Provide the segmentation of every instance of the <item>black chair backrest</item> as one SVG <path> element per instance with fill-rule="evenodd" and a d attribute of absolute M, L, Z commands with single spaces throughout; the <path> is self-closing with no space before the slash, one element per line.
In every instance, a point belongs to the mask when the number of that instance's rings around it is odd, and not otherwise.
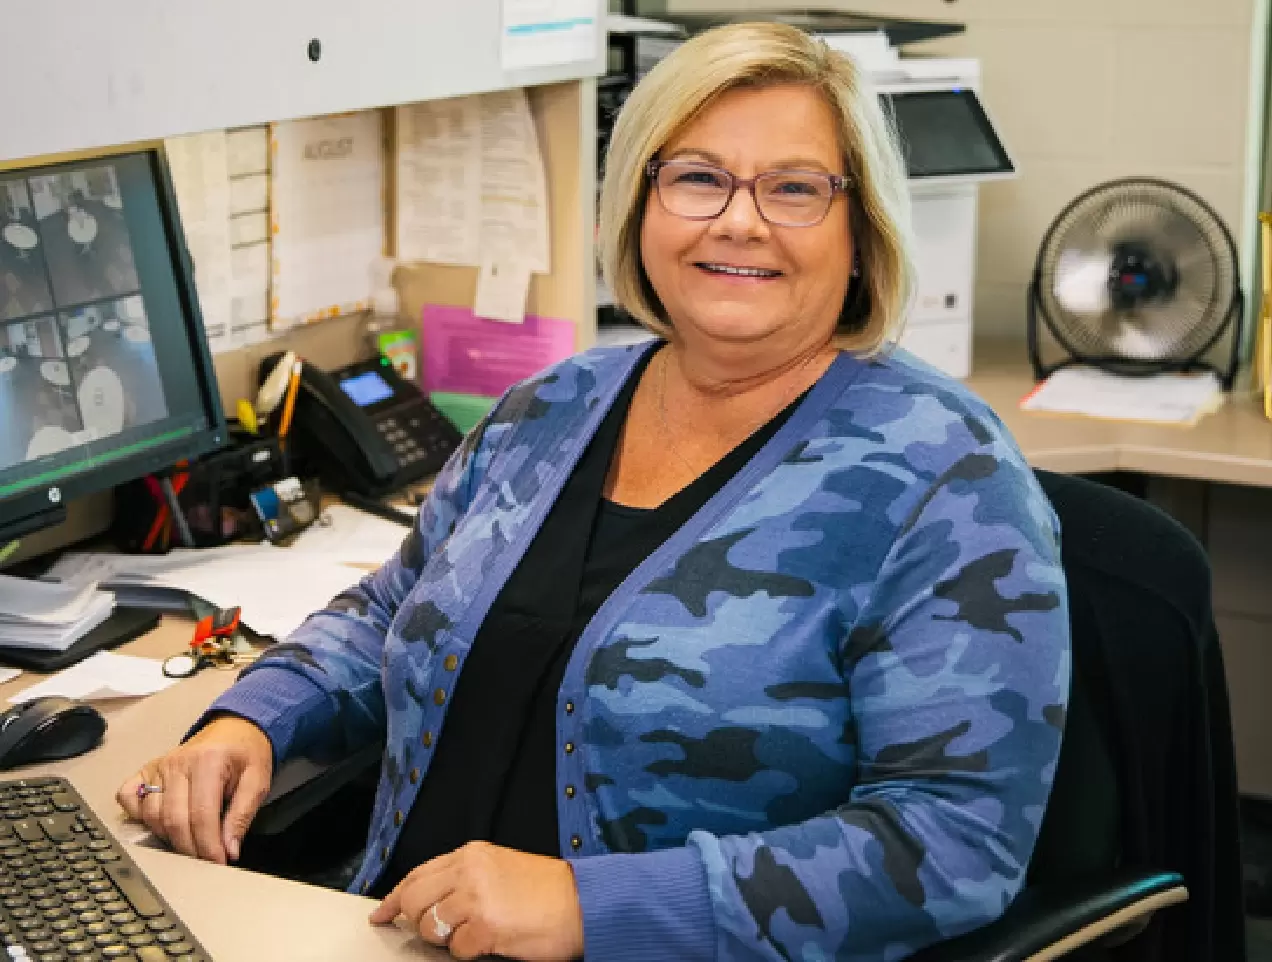
<path fill-rule="evenodd" d="M 1148 502 L 1097 480 L 1035 471 L 1060 520 L 1063 564 L 1068 587 L 1073 657 L 1071 706 L 1054 788 L 1027 881 L 1038 886 L 1107 871 L 1110 864 L 1137 869 L 1179 872 L 1185 879 L 1191 897 L 1184 907 L 1157 916 L 1148 932 L 1116 952 L 1119 959 L 1235 959 L 1244 958 L 1236 782 L 1226 684 L 1211 604 L 1211 572 L 1204 548 L 1181 524 Z"/>

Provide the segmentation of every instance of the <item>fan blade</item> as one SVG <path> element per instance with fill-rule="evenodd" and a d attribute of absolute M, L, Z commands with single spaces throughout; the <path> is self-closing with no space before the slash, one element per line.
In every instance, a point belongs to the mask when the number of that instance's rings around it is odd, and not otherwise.
<path fill-rule="evenodd" d="M 1112 255 L 1069 249 L 1062 253 L 1057 264 L 1054 276 L 1053 293 L 1057 302 L 1068 312 L 1079 315 L 1099 314 L 1108 310 L 1111 305 L 1108 283 L 1109 273 L 1112 263 Z"/>
<path fill-rule="evenodd" d="M 1124 357 L 1140 360 L 1158 360 L 1169 355 L 1171 345 L 1164 342 L 1158 331 L 1153 329 L 1152 324 L 1137 311 L 1122 314 L 1117 317 L 1118 323 L 1117 330 L 1110 336 L 1110 342 L 1117 353 Z"/>

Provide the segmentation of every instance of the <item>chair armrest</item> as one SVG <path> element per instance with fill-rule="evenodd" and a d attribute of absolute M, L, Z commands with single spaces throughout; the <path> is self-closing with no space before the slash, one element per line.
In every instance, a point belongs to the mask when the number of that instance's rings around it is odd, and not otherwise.
<path fill-rule="evenodd" d="M 1000 919 L 965 935 L 936 944 L 908 958 L 906 962 L 1050 962 L 1091 943 L 1117 943 L 1127 936 L 1127 930 L 1137 933 L 1157 910 L 1185 901 L 1189 895 L 1180 874 L 1137 870 L 1123 870 L 1106 878 L 1061 891 L 1032 886 L 1021 893 Z"/>
<path fill-rule="evenodd" d="M 317 808 L 372 767 L 378 766 L 383 756 L 384 742 L 375 742 L 347 756 L 326 763 L 306 758 L 293 759 L 280 766 L 273 776 L 270 791 L 253 821 L 249 832 L 257 836 L 275 836 L 283 833 L 300 819 Z"/>

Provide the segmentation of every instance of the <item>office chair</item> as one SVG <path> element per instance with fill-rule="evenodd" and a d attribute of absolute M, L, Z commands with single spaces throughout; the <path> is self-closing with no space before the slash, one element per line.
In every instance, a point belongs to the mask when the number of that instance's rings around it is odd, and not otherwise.
<path fill-rule="evenodd" d="M 1035 472 L 1062 523 L 1062 559 L 1069 592 L 1073 658 L 1070 704 L 1052 793 L 1023 890 L 999 920 L 971 933 L 929 947 L 906 962 L 1043 962 L 1061 958 L 1121 962 L 1242 962 L 1245 958 L 1235 765 L 1225 680 L 1210 604 L 1210 568 L 1204 550 L 1179 523 L 1132 495 L 1091 479 Z"/>
<path fill-rule="evenodd" d="M 1062 523 L 1062 558 L 1068 583 L 1073 645 L 1073 682 L 1064 738 L 1051 797 L 1022 892 L 998 921 L 910 956 L 909 962 L 1043 962 L 1063 958 L 1085 962 L 1241 962 L 1245 959 L 1235 769 L 1226 691 L 1211 611 L 1209 562 L 1197 541 L 1167 515 L 1129 494 L 1092 480 L 1038 472 L 1039 479 Z M 315 852 L 305 839 L 328 838 L 333 816 L 347 828 L 354 810 L 368 819 L 380 748 L 374 746 L 313 778 L 281 777 L 244 845 L 244 866 L 307 881 L 347 885 L 359 840 L 351 836 L 319 866 L 297 854 Z M 1178 747 L 1206 741 L 1192 763 Z M 1158 733 L 1182 728 L 1184 741 Z"/>

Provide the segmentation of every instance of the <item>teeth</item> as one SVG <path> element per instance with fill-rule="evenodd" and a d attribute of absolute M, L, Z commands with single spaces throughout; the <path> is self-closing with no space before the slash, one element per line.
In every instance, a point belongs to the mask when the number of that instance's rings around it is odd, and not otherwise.
<path fill-rule="evenodd" d="M 780 275 L 779 271 L 757 268 L 734 267 L 727 265 L 705 263 L 700 265 L 710 271 L 718 273 L 741 276 L 766 277 L 774 277 Z"/>

